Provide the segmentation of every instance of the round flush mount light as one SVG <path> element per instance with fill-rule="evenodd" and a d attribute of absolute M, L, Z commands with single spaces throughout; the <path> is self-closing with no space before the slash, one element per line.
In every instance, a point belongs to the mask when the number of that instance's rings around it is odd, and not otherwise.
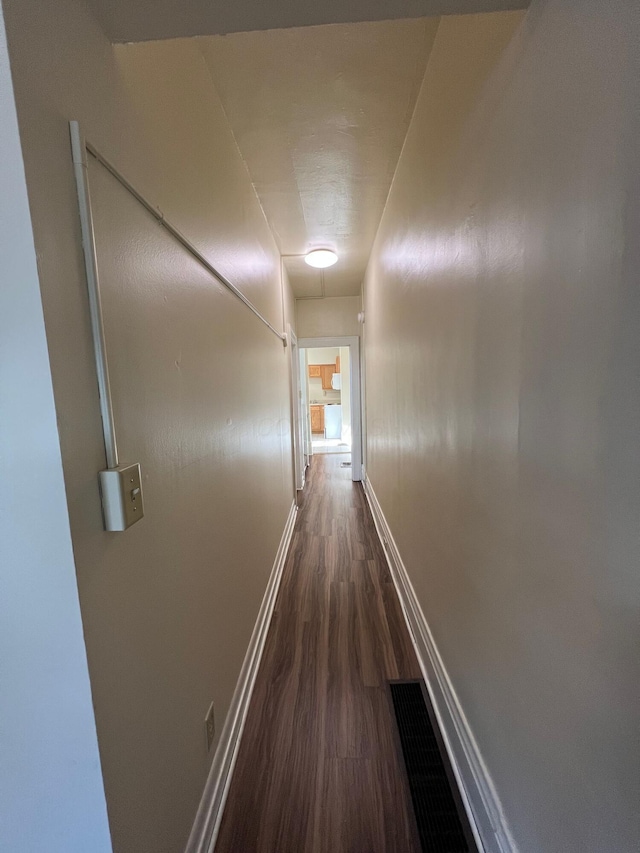
<path fill-rule="evenodd" d="M 338 256 L 334 251 L 326 249 L 317 249 L 309 252 L 305 257 L 305 262 L 312 267 L 321 269 L 329 267 L 335 264 L 338 260 Z"/>

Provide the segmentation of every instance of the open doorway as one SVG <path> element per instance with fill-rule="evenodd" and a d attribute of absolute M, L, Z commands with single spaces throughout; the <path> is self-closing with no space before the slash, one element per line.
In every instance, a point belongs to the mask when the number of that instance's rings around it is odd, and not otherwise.
<path fill-rule="evenodd" d="M 348 363 L 349 351 L 347 347 L 321 347 L 306 349 L 307 361 L 306 379 L 308 390 L 308 398 L 312 453 L 351 453 L 351 430 L 349 420 L 349 406 L 344 406 L 343 397 L 349 397 L 343 390 L 345 373 L 348 373 Z"/>
<path fill-rule="evenodd" d="M 361 480 L 361 455 L 359 385 L 359 338 L 303 339 L 299 340 L 300 356 L 300 367 L 299 374 L 305 409 L 305 444 L 308 454 L 336 453 L 343 454 L 345 467 L 351 467 L 353 480 Z"/>

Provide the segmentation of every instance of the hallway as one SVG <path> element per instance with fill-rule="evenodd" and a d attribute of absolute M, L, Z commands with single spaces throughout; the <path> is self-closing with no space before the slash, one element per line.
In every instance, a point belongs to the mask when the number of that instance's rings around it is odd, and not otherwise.
<path fill-rule="evenodd" d="M 640 849 L 640 654 L 640 155 L 640 2 L 634 0 L 347 0 L 326 4 L 125 0 L 0 0 L 0 756 L 0 850 L 15 853 L 215 853 L 270 853 L 417 853 L 416 834 L 439 809 L 421 805 L 432 788 L 416 738 L 432 730 L 420 704 L 423 672 L 440 730 L 473 836 L 464 842 L 488 853 L 638 853 Z M 303 498 L 305 455 L 314 455 Z"/>
<path fill-rule="evenodd" d="M 363 853 L 411 853 L 420 849 L 414 840 L 409 794 L 394 742 L 394 724 L 384 681 L 421 676 L 385 558 L 360 484 L 351 482 L 350 469 L 341 467 L 341 455 L 314 455 L 246 724 L 215 853 Z"/>

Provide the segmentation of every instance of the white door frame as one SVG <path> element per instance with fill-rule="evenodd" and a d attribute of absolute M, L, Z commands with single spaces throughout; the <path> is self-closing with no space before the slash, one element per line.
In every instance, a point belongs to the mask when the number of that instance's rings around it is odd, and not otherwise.
<path fill-rule="evenodd" d="M 360 340 L 358 336 L 347 336 L 337 337 L 299 338 L 298 343 L 298 348 L 348 347 L 350 352 L 351 415 L 352 421 L 352 442 L 351 459 L 352 481 L 362 481 L 362 443 L 360 365 Z"/>
<path fill-rule="evenodd" d="M 297 338 L 293 329 L 289 323 L 288 330 L 288 336 L 291 365 L 292 401 L 292 429 L 295 487 L 297 491 L 304 489 L 305 473 L 306 469 L 303 430 L 302 393 L 301 388 L 299 346 Z"/>
<path fill-rule="evenodd" d="M 310 463 L 312 452 L 312 440 L 308 388 L 308 372 L 306 350 L 298 345 L 299 361 L 300 396 L 301 406 L 301 424 L 305 471 Z"/>

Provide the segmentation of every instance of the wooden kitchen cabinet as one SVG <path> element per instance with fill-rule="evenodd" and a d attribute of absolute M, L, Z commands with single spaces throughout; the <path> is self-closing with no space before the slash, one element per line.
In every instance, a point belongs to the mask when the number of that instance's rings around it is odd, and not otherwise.
<path fill-rule="evenodd" d="M 334 364 L 309 365 L 308 368 L 309 378 L 321 378 L 322 388 L 324 390 L 331 390 L 332 388 L 331 380 L 334 373 L 339 372 Z"/>
<path fill-rule="evenodd" d="M 324 434 L 324 405 L 310 405 L 311 419 L 311 431 L 313 435 L 319 433 Z"/>
<path fill-rule="evenodd" d="M 331 382 L 333 374 L 336 372 L 334 364 L 325 364 L 320 366 L 321 370 L 321 374 L 322 390 L 331 390 L 332 386 Z"/>

